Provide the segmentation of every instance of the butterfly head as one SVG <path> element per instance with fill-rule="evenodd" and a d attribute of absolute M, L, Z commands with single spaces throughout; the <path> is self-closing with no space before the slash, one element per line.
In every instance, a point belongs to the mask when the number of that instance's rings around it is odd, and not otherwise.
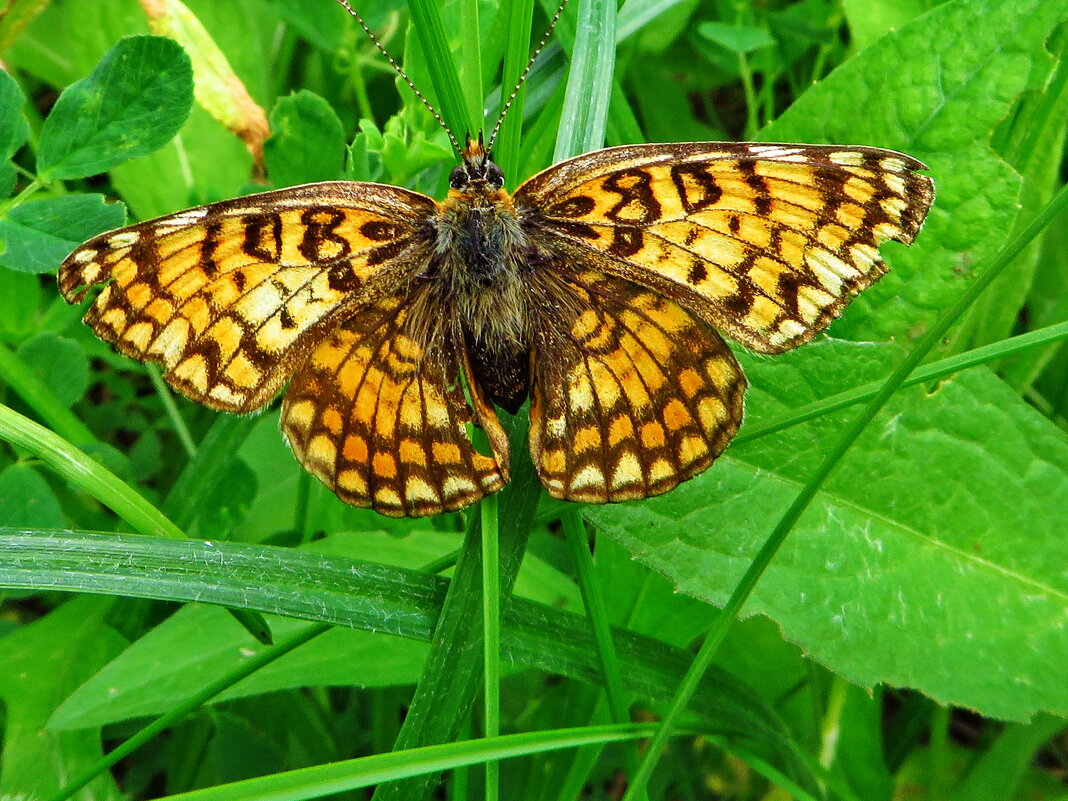
<path fill-rule="evenodd" d="M 462 163 L 452 170 L 449 179 L 451 189 L 463 193 L 477 192 L 492 193 L 502 189 L 504 182 L 503 172 L 491 159 L 490 154 L 483 142 L 483 137 L 480 132 L 477 140 L 472 140 L 468 134 L 462 156 Z"/>

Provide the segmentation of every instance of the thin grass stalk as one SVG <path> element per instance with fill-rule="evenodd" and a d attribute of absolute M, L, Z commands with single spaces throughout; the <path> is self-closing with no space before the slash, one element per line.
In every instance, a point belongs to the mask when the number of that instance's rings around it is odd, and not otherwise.
<path fill-rule="evenodd" d="M 23 416 L 6 406 L 0 405 L 0 439 L 29 452 L 47 464 L 62 478 L 83 489 L 114 512 L 141 534 L 184 540 L 186 536 L 178 527 L 138 493 L 98 462 L 52 431 Z"/>
<path fill-rule="evenodd" d="M 98 444 L 98 440 L 89 428 L 63 404 L 14 351 L 0 342 L 0 380 L 17 393 L 30 408 L 61 437 L 79 446 L 88 446 Z"/>
<path fill-rule="evenodd" d="M 619 660 L 612 635 L 605 601 L 596 577 L 584 523 L 578 511 L 571 509 L 562 518 L 563 529 L 576 570 L 580 590 L 604 677 L 604 689 L 612 722 L 618 724 L 630 722 L 629 709 L 623 684 Z M 639 766 L 637 750 L 625 746 L 624 757 L 628 773 L 634 776 Z"/>
<path fill-rule="evenodd" d="M 197 445 L 189 429 L 179 411 L 172 392 L 163 379 L 157 366 L 153 364 L 146 364 L 146 371 L 163 406 L 168 419 L 188 458 L 194 458 L 197 451 Z"/>
<path fill-rule="evenodd" d="M 501 631 L 500 608 L 500 572 L 498 538 L 498 500 L 495 494 L 482 499 L 480 511 L 482 540 L 482 563 L 484 686 L 484 737 L 497 737 L 500 733 L 500 641 Z M 499 777 L 499 764 L 492 760 L 485 763 L 486 801 L 498 801 L 500 796 Z"/>
<path fill-rule="evenodd" d="M 1066 321 L 971 350 L 919 367 L 901 385 L 901 389 L 937 380 L 976 366 L 1000 360 L 1022 352 L 1068 339 L 1068 321 Z M 882 385 L 883 381 L 875 381 L 854 387 L 794 409 L 790 413 L 742 430 L 731 443 L 735 446 L 780 431 L 875 397 Z"/>

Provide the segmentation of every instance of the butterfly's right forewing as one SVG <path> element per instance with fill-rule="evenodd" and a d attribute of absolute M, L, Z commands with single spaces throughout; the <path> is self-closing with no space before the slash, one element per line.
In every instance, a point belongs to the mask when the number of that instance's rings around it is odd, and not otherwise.
<path fill-rule="evenodd" d="M 526 210 L 535 227 L 577 262 L 592 258 L 604 270 L 657 290 L 753 350 L 775 354 L 806 342 L 838 316 L 850 299 L 886 272 L 878 247 L 889 239 L 910 243 L 918 232 L 934 197 L 932 179 L 917 172 L 925 165 L 902 153 L 867 147 L 714 142 L 622 146 L 586 154 L 551 167 L 524 183 L 515 194 L 516 207 Z"/>

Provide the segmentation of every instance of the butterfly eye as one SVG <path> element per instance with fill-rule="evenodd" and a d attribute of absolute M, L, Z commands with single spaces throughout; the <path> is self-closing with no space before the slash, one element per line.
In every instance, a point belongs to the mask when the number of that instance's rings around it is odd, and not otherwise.
<path fill-rule="evenodd" d="M 464 167 L 461 165 L 454 168 L 450 174 L 449 181 L 450 186 L 455 189 L 459 189 L 466 185 L 469 181 L 469 177 Z"/>
<path fill-rule="evenodd" d="M 501 188 L 504 184 L 504 176 L 502 171 L 495 163 L 489 162 L 485 172 L 485 177 L 488 185 L 494 188 Z"/>

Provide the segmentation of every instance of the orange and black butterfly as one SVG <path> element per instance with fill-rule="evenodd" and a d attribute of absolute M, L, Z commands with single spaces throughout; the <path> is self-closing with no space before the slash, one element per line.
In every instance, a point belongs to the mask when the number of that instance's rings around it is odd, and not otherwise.
<path fill-rule="evenodd" d="M 888 240 L 912 243 L 933 199 L 933 183 L 915 158 L 877 148 L 757 143 L 636 144 L 599 150 L 556 164 L 523 183 L 511 196 L 480 137 L 465 145 L 444 202 L 402 188 L 374 183 L 326 181 L 198 207 L 100 235 L 72 252 L 58 271 L 61 293 L 73 304 L 96 284 L 105 284 L 84 317 L 97 334 L 134 359 L 158 363 L 170 385 L 194 400 L 231 413 L 261 409 L 289 383 L 282 406 L 282 430 L 299 461 L 346 502 L 395 516 L 429 515 L 462 508 L 503 487 L 509 478 L 508 442 L 493 406 L 514 412 L 530 397 L 530 451 L 539 476 L 552 497 L 588 503 L 633 500 L 663 493 L 704 470 L 725 448 L 741 423 L 745 377 L 720 332 L 761 353 L 780 353 L 810 340 L 886 270 L 877 248 Z M 471 442 L 470 423 L 486 430 L 493 454 L 481 454 Z"/>

